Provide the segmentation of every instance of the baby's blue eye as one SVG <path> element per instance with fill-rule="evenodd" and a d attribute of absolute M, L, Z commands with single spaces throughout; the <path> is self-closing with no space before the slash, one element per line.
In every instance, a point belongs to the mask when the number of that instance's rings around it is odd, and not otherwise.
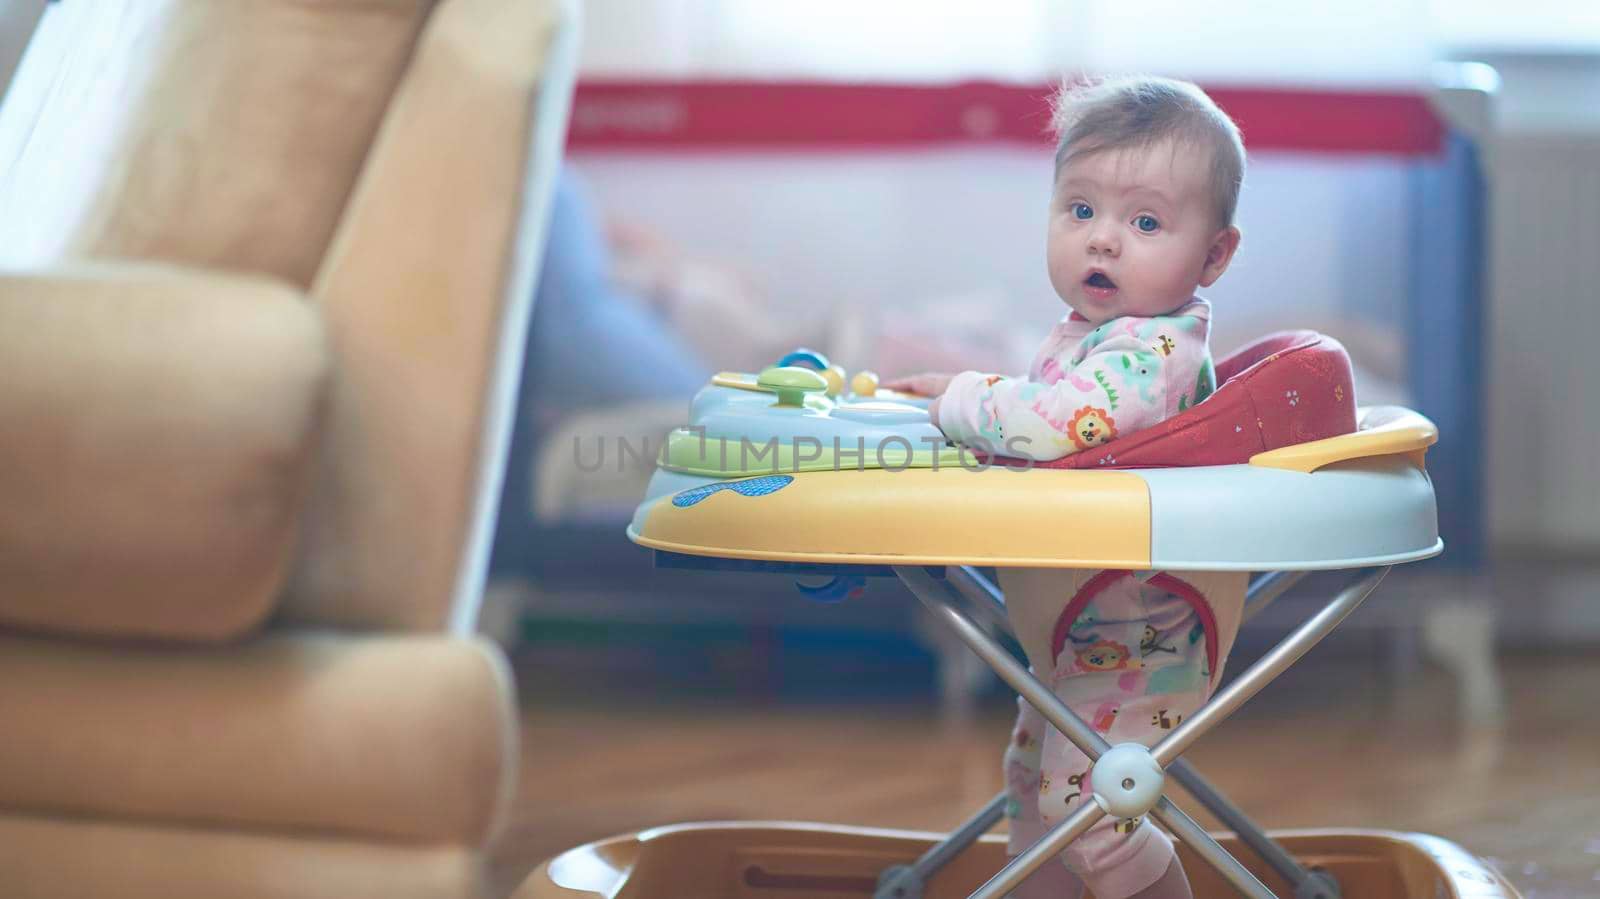
<path fill-rule="evenodd" d="M 1069 207 L 1072 214 L 1077 220 L 1088 220 L 1092 218 L 1094 213 L 1091 207 L 1084 203 L 1080 202 L 1075 202 Z"/>
<path fill-rule="evenodd" d="M 1153 216 L 1147 215 L 1140 215 L 1134 220 L 1134 224 L 1137 229 L 1144 233 L 1153 233 L 1159 229 L 1159 223 Z"/>

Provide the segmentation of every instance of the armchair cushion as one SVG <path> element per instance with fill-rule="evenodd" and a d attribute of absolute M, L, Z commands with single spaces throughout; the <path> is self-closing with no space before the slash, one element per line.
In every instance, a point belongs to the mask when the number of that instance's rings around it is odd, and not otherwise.
<path fill-rule="evenodd" d="M 131 647 L 114 652 L 82 643 L 0 635 L 0 720 L 28 723 L 7 731 L 0 776 L 0 809 L 34 815 L 136 821 L 416 844 L 482 846 L 498 831 L 512 797 L 517 723 L 508 668 L 491 643 L 442 635 L 380 636 L 274 629 L 237 647 Z"/>
<path fill-rule="evenodd" d="M 291 557 L 328 360 L 318 316 L 299 291 L 271 280 L 148 265 L 83 266 L 37 274 L 0 273 L 0 495 L 0 624 L 56 633 L 211 641 L 236 636 L 260 623 L 274 607 Z"/>

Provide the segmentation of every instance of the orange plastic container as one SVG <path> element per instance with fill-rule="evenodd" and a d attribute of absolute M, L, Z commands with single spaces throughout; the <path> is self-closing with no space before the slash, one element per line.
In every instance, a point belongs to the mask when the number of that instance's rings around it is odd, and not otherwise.
<path fill-rule="evenodd" d="M 879 873 L 893 865 L 910 863 L 942 838 L 939 834 L 794 823 L 709 823 L 668 826 L 612 838 L 572 849 L 540 865 L 514 895 L 514 899 L 832 899 L 873 896 Z M 1337 879 L 1345 899 L 1519 899 L 1520 894 L 1493 870 L 1452 842 L 1428 835 L 1371 830 L 1333 829 L 1272 832 L 1272 836 L 1306 866 L 1327 871 Z M 961 854 L 926 883 L 922 899 L 962 899 L 980 886 L 1005 863 L 1003 838 L 990 834 Z M 1238 894 L 1203 861 L 1178 842 L 1176 846 L 1197 899 L 1233 899 Z M 1216 839 L 1280 897 L 1293 897 L 1292 887 L 1258 862 L 1231 834 L 1218 834 Z"/>

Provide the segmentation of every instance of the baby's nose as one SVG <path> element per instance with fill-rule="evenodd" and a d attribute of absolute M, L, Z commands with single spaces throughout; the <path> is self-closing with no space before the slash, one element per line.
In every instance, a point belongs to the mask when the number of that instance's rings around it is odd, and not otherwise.
<path fill-rule="evenodd" d="M 1088 251 L 1094 254 L 1114 256 L 1118 254 L 1120 247 L 1113 232 L 1109 229 L 1101 227 L 1091 231 L 1088 241 Z"/>

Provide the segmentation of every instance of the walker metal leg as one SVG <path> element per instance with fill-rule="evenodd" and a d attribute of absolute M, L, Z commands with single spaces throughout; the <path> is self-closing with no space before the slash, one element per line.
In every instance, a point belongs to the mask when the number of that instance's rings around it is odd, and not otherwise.
<path fill-rule="evenodd" d="M 1186 761 L 1180 758 L 1167 767 L 1166 773 L 1180 784 L 1282 877 L 1295 885 L 1297 899 L 1337 899 L 1341 895 L 1337 882 L 1327 875 L 1306 869 L 1206 780 Z M 992 616 L 997 616 L 1009 633 L 1009 621 L 1004 618 L 1004 599 L 997 587 L 971 566 L 950 569 L 949 578 L 970 601 L 982 608 L 988 606 Z M 1280 597 L 1306 576 L 1307 572 L 1270 572 L 1253 580 L 1247 592 L 1245 610 L 1246 619 Z"/>
<path fill-rule="evenodd" d="M 1290 589 L 1306 577 L 1309 572 L 1299 571 L 1271 571 L 1254 580 L 1248 587 L 1241 620 L 1248 621 Z"/>
<path fill-rule="evenodd" d="M 1164 768 L 1179 756 L 1200 736 L 1225 719 L 1313 647 L 1357 607 L 1376 587 L 1390 569 L 1386 567 L 1373 571 L 1342 591 L 1324 608 L 1305 622 L 1250 668 L 1227 685 L 1207 703 L 1185 720 L 1151 750 L 1156 762 Z"/>
<path fill-rule="evenodd" d="M 1275 895 L 1189 816 L 1163 796 L 1151 813 L 1186 845 L 1219 872 L 1241 895 L 1254 899 L 1278 899 Z"/>
<path fill-rule="evenodd" d="M 1001 899 L 1018 886 L 1037 869 L 1057 856 L 1074 840 L 1080 836 L 1107 813 L 1093 802 L 1083 802 L 1079 808 L 1027 850 L 1017 856 L 971 895 L 967 899 Z"/>
<path fill-rule="evenodd" d="M 947 569 L 947 578 L 988 618 L 1005 632 L 1010 633 L 1010 623 L 1003 595 L 998 588 L 972 566 L 953 566 Z"/>
<path fill-rule="evenodd" d="M 896 567 L 896 574 L 931 611 L 947 622 L 958 635 L 1053 726 L 1095 762 L 1110 748 L 1110 744 L 1076 715 L 955 604 L 959 593 L 952 584 L 936 579 L 920 568 Z M 1016 857 L 973 895 L 969 899 L 1000 899 L 1089 828 L 1107 813 L 1096 802 L 1086 802 L 1026 851 Z M 1165 799 L 1152 812 L 1250 899 L 1276 899 L 1273 894 L 1175 806 Z"/>
<path fill-rule="evenodd" d="M 1003 791 L 989 802 L 986 806 L 910 866 L 895 866 L 886 870 L 880 878 L 874 899 L 918 899 L 927 879 L 975 841 L 1003 818 L 1007 796 Z M 1003 632 L 1010 632 L 1002 594 L 990 581 L 970 566 L 947 568 L 947 577 L 973 605 L 993 624 Z"/>
<path fill-rule="evenodd" d="M 984 808 L 954 831 L 949 837 L 937 844 L 909 866 L 894 866 L 886 869 L 880 877 L 873 899 L 920 899 L 926 880 L 979 838 L 1003 818 L 1007 796 L 1003 791 L 989 802 Z"/>
<path fill-rule="evenodd" d="M 1336 881 L 1327 874 L 1306 869 L 1285 850 L 1263 832 L 1240 810 L 1218 791 L 1185 760 L 1180 758 L 1167 767 L 1166 773 L 1179 783 L 1276 872 L 1295 886 L 1297 899 L 1339 899 L 1341 892 Z"/>
<path fill-rule="evenodd" d="M 1327 876 L 1306 871 L 1212 788 L 1177 758 L 1200 736 L 1218 724 L 1326 636 L 1370 594 L 1389 569 L 1371 571 L 1339 595 L 1153 748 L 1150 756 L 1231 827 L 1277 871 L 1295 884 L 1298 899 L 1324 899 L 1338 896 L 1337 886 Z M 896 567 L 896 573 L 935 616 L 945 621 L 957 635 L 1092 761 L 1097 761 L 1110 745 L 1083 722 L 960 609 L 956 598 L 963 594 L 988 612 L 1004 608 L 999 592 L 970 568 L 955 569 L 954 582 L 938 580 L 920 568 Z M 1086 803 L 1027 851 L 1012 861 L 974 894 L 972 899 L 999 899 L 1106 813 L 1096 804 Z M 1256 899 L 1274 899 L 1274 894 L 1164 796 L 1150 812 L 1246 896 Z M 1259 610 L 1301 579 L 1298 575 L 1268 576 L 1253 584 L 1246 600 Z M 954 842 L 950 840 L 934 848 L 936 853 Z M 960 850 L 954 846 L 944 858 Z"/>
<path fill-rule="evenodd" d="M 1092 760 L 1098 759 L 1110 746 L 1103 737 L 1078 718 L 1055 694 L 1014 659 L 1006 649 L 979 626 L 957 605 L 958 591 L 947 581 L 936 579 L 921 568 L 896 566 L 896 574 L 931 611 L 954 630 L 958 636 L 1006 682 L 1039 711 L 1045 719 Z"/>

